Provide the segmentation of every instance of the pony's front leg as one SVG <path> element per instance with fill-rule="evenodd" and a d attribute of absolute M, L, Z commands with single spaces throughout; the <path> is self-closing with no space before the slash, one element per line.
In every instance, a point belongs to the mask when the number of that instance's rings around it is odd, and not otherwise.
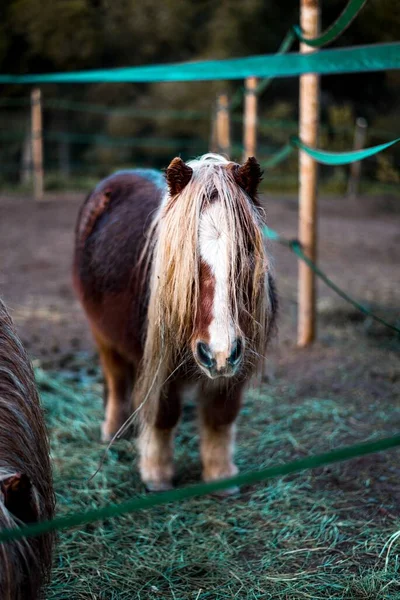
<path fill-rule="evenodd" d="M 235 430 L 234 423 L 240 409 L 243 391 L 243 384 L 238 384 L 231 386 L 227 383 L 213 382 L 207 382 L 202 389 L 199 405 L 201 434 L 201 454 L 203 469 L 203 480 L 210 481 L 227 478 L 236 474 L 238 470 L 233 461 Z M 224 493 L 232 493 L 238 490 L 231 489 Z"/>
<path fill-rule="evenodd" d="M 175 383 L 171 383 L 168 387 L 162 391 L 154 421 L 153 423 L 145 422 L 138 437 L 139 463 L 140 474 L 143 482 L 150 491 L 159 491 L 171 489 L 174 472 L 173 461 L 173 441 L 175 429 L 179 419 L 181 410 L 181 399 L 178 387 Z"/>

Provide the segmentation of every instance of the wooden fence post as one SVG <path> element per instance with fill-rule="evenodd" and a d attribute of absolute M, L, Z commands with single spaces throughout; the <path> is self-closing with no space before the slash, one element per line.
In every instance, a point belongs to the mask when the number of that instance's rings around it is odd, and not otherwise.
<path fill-rule="evenodd" d="M 34 88 L 31 93 L 31 127 L 32 149 L 32 162 L 33 174 L 34 196 L 36 200 L 41 200 L 43 197 L 43 150 L 42 123 L 41 89 L 37 88 Z"/>
<path fill-rule="evenodd" d="M 257 95 L 256 90 L 258 81 L 256 77 L 250 77 L 245 80 L 244 116 L 243 128 L 243 145 L 244 149 L 243 154 L 243 161 L 246 161 L 249 156 L 256 156 L 257 148 Z"/>
<path fill-rule="evenodd" d="M 358 195 L 361 172 L 362 161 L 358 161 L 351 164 L 348 186 L 348 196 L 354 198 Z M 368 125 L 366 120 L 361 117 L 356 119 L 354 135 L 354 150 L 361 150 L 365 145 Z"/>
<path fill-rule="evenodd" d="M 216 130 L 216 136 L 218 151 L 219 153 L 224 154 L 229 158 L 231 149 L 230 130 L 230 119 L 229 100 L 227 94 L 219 94 L 217 101 Z"/>
<path fill-rule="evenodd" d="M 307 257 L 315 262 L 317 255 L 317 163 L 304 152 L 300 151 L 299 156 L 299 240 Z M 316 297 L 315 274 L 304 262 L 299 260 L 298 309 L 298 345 L 302 347 L 309 345 L 315 339 L 316 323 Z M 317 143 L 319 111 L 319 77 L 315 74 L 305 74 L 300 77 L 300 112 L 299 137 L 305 144 L 315 147 Z M 300 23 L 304 36 L 308 38 L 316 37 L 319 32 L 319 0 L 301 0 L 300 17 Z M 303 53 L 308 53 L 317 50 L 306 44 L 302 43 L 299 50 Z"/>

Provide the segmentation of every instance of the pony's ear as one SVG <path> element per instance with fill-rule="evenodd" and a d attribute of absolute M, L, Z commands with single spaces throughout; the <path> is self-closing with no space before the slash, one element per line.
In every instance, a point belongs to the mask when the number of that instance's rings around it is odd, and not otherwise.
<path fill-rule="evenodd" d="M 0 493 L 2 494 L 6 508 L 16 517 L 22 521 L 27 523 L 35 521 L 38 517 L 33 496 L 32 484 L 28 476 L 23 473 L 17 473 L 5 479 L 0 482 Z"/>
<path fill-rule="evenodd" d="M 181 192 L 184 188 L 189 182 L 192 176 L 193 172 L 192 168 L 185 164 L 185 162 L 181 158 L 177 157 L 172 160 L 166 171 L 166 177 L 167 183 L 170 191 L 171 197 Z"/>
<path fill-rule="evenodd" d="M 261 182 L 263 173 L 260 166 L 255 157 L 249 157 L 243 165 L 236 165 L 233 169 L 233 176 L 237 184 L 248 193 L 249 197 L 255 198 L 259 184 Z"/>

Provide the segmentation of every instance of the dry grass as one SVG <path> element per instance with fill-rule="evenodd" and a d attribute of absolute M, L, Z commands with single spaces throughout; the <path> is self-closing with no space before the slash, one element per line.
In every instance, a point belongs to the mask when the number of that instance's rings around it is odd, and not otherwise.
<path fill-rule="evenodd" d="M 385 569 L 385 554 L 380 555 L 386 541 L 399 527 L 399 451 L 393 451 L 243 489 L 238 496 L 221 500 L 209 496 L 134 514 L 61 534 L 48 600 L 173 599 L 302 599 L 388 600 L 400 598 L 398 546 L 394 543 Z M 92 357 L 81 355 L 74 358 L 63 372 L 53 373 L 37 372 L 51 434 L 59 514 L 79 511 L 145 494 L 135 467 L 135 451 L 131 441 L 119 441 L 110 451 L 103 468 L 93 481 L 88 482 L 102 456 L 103 448 L 99 441 L 99 426 L 102 415 L 100 375 Z M 297 401 L 295 386 L 289 386 L 276 398 L 274 386 L 264 385 L 262 389 L 250 392 L 239 423 L 237 462 L 242 471 L 274 464 L 368 438 L 373 422 L 373 436 L 393 433 L 400 425 L 400 407 L 383 408 L 374 402 L 363 403 L 362 398 L 310 397 Z M 177 484 L 182 485 L 199 479 L 200 471 L 193 404 L 188 403 L 177 439 Z"/>

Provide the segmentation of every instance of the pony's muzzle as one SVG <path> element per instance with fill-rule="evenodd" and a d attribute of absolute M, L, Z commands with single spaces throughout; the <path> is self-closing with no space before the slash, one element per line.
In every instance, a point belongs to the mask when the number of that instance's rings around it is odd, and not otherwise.
<path fill-rule="evenodd" d="M 201 341 L 196 344 L 195 356 L 196 360 L 200 366 L 206 373 L 212 379 L 219 377 L 231 377 L 236 373 L 243 359 L 243 341 L 238 337 L 233 343 L 228 351 L 213 351 L 208 343 Z"/>

